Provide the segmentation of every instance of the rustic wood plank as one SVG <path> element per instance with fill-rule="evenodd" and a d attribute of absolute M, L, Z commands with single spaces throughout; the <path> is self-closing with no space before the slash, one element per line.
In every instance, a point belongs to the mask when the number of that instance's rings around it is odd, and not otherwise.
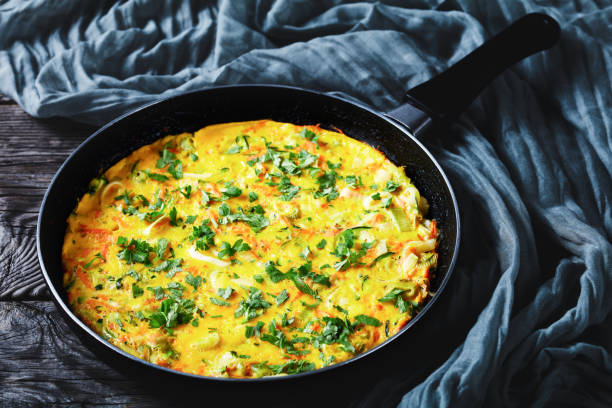
<path fill-rule="evenodd" d="M 83 346 L 59 315 L 52 302 L 0 302 L 0 400 L 3 406 L 47 406 L 52 405 L 73 406 L 85 404 L 96 405 L 122 405 L 130 403 L 139 406 L 160 406 L 164 404 L 156 402 L 143 387 L 138 385 L 136 381 L 131 381 L 102 362 L 91 352 Z"/>
<path fill-rule="evenodd" d="M 13 104 L 16 103 L 9 98 L 2 94 L 0 94 L 0 105 L 9 104 Z"/>
<path fill-rule="evenodd" d="M 0 300 L 17 299 L 49 299 L 42 279 L 36 255 L 35 234 L 37 215 L 42 198 L 49 182 L 61 164 L 73 149 L 92 132 L 95 128 L 63 119 L 37 120 L 29 116 L 18 106 L 14 104 L 0 105 L 0 188 Z"/>

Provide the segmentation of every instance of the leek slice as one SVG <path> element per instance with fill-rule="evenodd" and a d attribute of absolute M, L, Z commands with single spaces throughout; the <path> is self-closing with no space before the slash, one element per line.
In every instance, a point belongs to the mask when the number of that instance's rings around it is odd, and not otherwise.
<path fill-rule="evenodd" d="M 397 207 L 394 207 L 389 209 L 391 215 L 393 220 L 398 228 L 402 232 L 411 231 L 415 230 L 411 222 L 406 214 L 402 209 Z"/>
<path fill-rule="evenodd" d="M 218 266 L 222 267 L 226 267 L 230 265 L 230 263 L 228 262 L 223 261 L 216 258 L 205 255 L 198 252 L 195 246 L 191 246 L 189 250 L 189 254 L 192 258 Z"/>

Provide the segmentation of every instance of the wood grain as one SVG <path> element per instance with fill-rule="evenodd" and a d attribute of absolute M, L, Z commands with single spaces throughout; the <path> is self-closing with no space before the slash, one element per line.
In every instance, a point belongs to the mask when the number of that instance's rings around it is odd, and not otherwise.
<path fill-rule="evenodd" d="M 102 362 L 91 352 L 83 346 L 59 315 L 52 302 L 0 302 L 0 406 L 39 406 L 60 405 L 64 406 L 97 405 L 123 405 L 129 403 L 138 406 L 159 406 L 164 405 L 152 399 L 146 389 L 136 382 L 126 378 Z"/>
<path fill-rule="evenodd" d="M 61 164 L 73 149 L 95 129 L 91 127 L 62 119 L 40 120 L 33 119 L 15 104 L 0 105 L 0 188 L 0 300 L 29 299 L 49 299 L 40 272 L 36 255 L 35 235 L 37 215 L 42 198 L 49 182 Z"/>

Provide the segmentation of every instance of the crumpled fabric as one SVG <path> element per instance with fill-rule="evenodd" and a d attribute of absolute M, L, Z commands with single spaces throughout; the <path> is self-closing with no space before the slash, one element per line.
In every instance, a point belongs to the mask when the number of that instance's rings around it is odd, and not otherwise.
<path fill-rule="evenodd" d="M 339 94 L 386 112 L 400 104 L 406 91 L 445 69 L 513 21 L 530 12 L 545 12 L 559 21 L 563 32 L 558 46 L 515 65 L 493 82 L 442 138 L 432 134 L 425 142 L 447 173 L 457 193 L 463 226 L 461 247 L 455 273 L 444 295 L 447 310 L 436 315 L 437 336 L 455 339 L 437 352 L 438 363 L 418 370 L 413 361 L 397 361 L 409 368 L 401 377 L 373 379 L 371 389 L 351 403 L 355 406 L 451 407 L 502 406 L 612 406 L 612 121 L 612 4 L 602 1 L 561 2 L 550 0 L 419 0 L 368 2 L 336 1 L 189 1 L 163 2 L 144 0 L 86 2 L 75 0 L 0 1 L 0 92 L 12 98 L 34 117 L 59 116 L 99 125 L 142 104 L 190 90 L 224 84 L 251 83 L 285 84 Z"/>

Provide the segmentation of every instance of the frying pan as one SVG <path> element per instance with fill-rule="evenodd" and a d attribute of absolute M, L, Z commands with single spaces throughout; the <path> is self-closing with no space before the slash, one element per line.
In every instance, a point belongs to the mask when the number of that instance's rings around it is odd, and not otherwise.
<path fill-rule="evenodd" d="M 453 270 L 459 245 L 460 227 L 458 206 L 450 183 L 439 164 L 418 139 L 434 122 L 445 123 L 457 117 L 495 76 L 521 59 L 555 44 L 561 32 L 556 21 L 547 15 L 534 13 L 523 17 L 443 73 L 409 91 L 404 104 L 385 115 L 360 104 L 311 90 L 275 85 L 241 85 L 213 87 L 168 98 L 138 109 L 111 122 L 86 139 L 65 161 L 53 179 L 43 199 L 37 225 L 37 247 L 42 273 L 59 311 L 87 346 L 104 358 L 112 360 L 119 366 L 137 367 L 141 371 L 161 375 L 191 377 L 197 381 L 224 382 L 279 382 L 320 373 L 351 364 L 385 346 L 410 330 L 419 320 L 424 319 L 432 305 L 440 298 Z M 194 131 L 210 124 L 253 120 L 265 118 L 302 125 L 317 124 L 326 129 L 338 128 L 351 137 L 376 147 L 397 165 L 404 166 L 406 174 L 430 203 L 429 218 L 436 219 L 441 235 L 438 250 L 440 260 L 430 287 L 435 293 L 419 314 L 394 336 L 378 346 L 352 359 L 314 371 L 286 376 L 245 379 L 206 377 L 174 371 L 139 359 L 108 343 L 76 317 L 70 309 L 62 282 L 61 249 L 66 227 L 66 220 L 80 197 L 86 192 L 89 181 L 129 153 L 166 135 Z"/>

